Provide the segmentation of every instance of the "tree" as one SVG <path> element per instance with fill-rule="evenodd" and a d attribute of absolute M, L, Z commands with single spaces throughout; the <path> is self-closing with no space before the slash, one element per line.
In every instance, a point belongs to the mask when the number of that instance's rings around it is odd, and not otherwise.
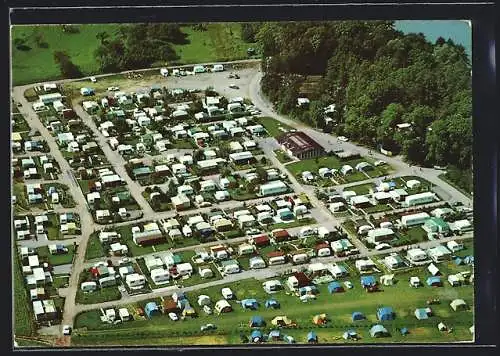
<path fill-rule="evenodd" d="M 72 63 L 70 58 L 68 54 L 64 52 L 60 51 L 54 51 L 54 60 L 59 66 L 61 73 L 64 78 L 78 78 L 84 76 L 79 68 L 79 67 Z"/>
<path fill-rule="evenodd" d="M 109 34 L 108 33 L 104 31 L 101 31 L 96 34 L 96 38 L 99 40 L 101 45 L 106 45 L 107 43 L 107 39 L 109 38 Z"/>
<path fill-rule="evenodd" d="M 263 183 L 267 181 L 268 180 L 268 176 L 267 172 L 264 168 L 260 167 L 257 167 L 255 173 L 257 174 L 259 181 L 259 182 Z"/>
<path fill-rule="evenodd" d="M 246 186 L 246 191 L 249 193 L 254 193 L 257 187 L 257 184 L 253 182 L 249 182 Z"/>

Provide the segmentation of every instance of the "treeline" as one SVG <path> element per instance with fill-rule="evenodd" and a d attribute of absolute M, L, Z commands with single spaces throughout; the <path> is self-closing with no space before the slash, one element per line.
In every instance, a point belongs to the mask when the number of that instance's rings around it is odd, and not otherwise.
<path fill-rule="evenodd" d="M 262 90 L 281 113 L 290 115 L 311 125 L 346 136 L 368 146 L 385 149 L 405 155 L 408 162 L 427 165 L 453 165 L 463 170 L 471 168 L 472 142 L 471 64 L 463 47 L 441 37 L 434 43 L 428 42 L 422 34 L 405 34 L 395 30 L 392 21 L 346 21 L 338 22 L 265 23 L 260 25 L 254 36 L 263 55 L 262 68 L 265 73 L 262 82 Z M 333 120 L 333 126 L 326 126 L 324 108 L 330 104 L 335 104 L 335 112 L 327 115 Z M 311 101 L 308 108 L 298 108 L 296 104 L 299 96 L 307 96 Z M 397 124 L 410 123 L 412 128 L 398 129 Z M 306 85 L 313 76 L 318 78 L 313 85 Z"/>
<path fill-rule="evenodd" d="M 179 58 L 171 44 L 184 44 L 188 43 L 187 35 L 181 31 L 179 24 L 154 24 L 122 25 L 114 36 L 106 32 L 100 32 L 96 36 L 101 43 L 95 52 L 95 57 L 99 64 L 101 72 L 109 72 L 140 68 L 148 67 L 155 62 L 162 61 L 173 61 Z"/>

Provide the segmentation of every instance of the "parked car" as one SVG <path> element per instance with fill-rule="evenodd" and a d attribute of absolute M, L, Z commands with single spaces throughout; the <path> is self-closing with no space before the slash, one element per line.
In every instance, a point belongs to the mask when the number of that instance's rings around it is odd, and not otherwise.
<path fill-rule="evenodd" d="M 375 250 L 379 251 L 382 250 L 391 248 L 392 246 L 386 243 L 381 243 L 375 246 Z"/>
<path fill-rule="evenodd" d="M 249 236 L 261 234 L 261 231 L 257 229 L 253 228 L 248 230 L 247 231 L 246 229 L 245 234 Z"/>
<path fill-rule="evenodd" d="M 107 90 L 110 91 L 118 91 L 120 90 L 119 87 L 115 86 L 110 86 L 112 87 L 108 87 Z"/>
<path fill-rule="evenodd" d="M 72 330 L 71 326 L 67 325 L 64 325 L 62 331 L 63 329 L 63 335 L 71 335 L 72 331 Z"/>
<path fill-rule="evenodd" d="M 207 315 L 211 315 L 213 312 L 211 307 L 207 305 L 206 304 L 203 308 L 203 310 Z"/>
<path fill-rule="evenodd" d="M 175 321 L 179 320 L 178 316 L 176 316 L 178 315 L 172 312 L 171 311 L 168 315 L 171 320 Z"/>
<path fill-rule="evenodd" d="M 348 289 L 352 289 L 353 288 L 353 284 L 349 281 L 345 281 L 344 284 Z"/>
<path fill-rule="evenodd" d="M 127 264 L 131 261 L 130 260 L 128 257 L 124 257 L 122 258 L 118 261 L 118 265 L 120 266 L 126 264 Z"/>
<path fill-rule="evenodd" d="M 343 136 L 339 136 L 338 139 L 339 140 L 343 142 L 346 142 L 350 140 L 346 137 L 344 136 Z"/>
<path fill-rule="evenodd" d="M 386 162 L 382 160 L 378 160 L 374 162 L 375 167 L 376 166 L 380 166 L 386 164 Z"/>
<path fill-rule="evenodd" d="M 211 323 L 203 325 L 200 328 L 201 331 L 215 330 L 218 328 L 213 324 L 209 324 Z"/>
<path fill-rule="evenodd" d="M 91 75 L 90 80 L 92 83 L 96 83 L 97 81 L 96 77 L 92 76 Z"/>
<path fill-rule="evenodd" d="M 238 86 L 234 84 L 231 84 L 230 83 L 229 88 L 234 89 L 239 89 L 239 87 Z"/>

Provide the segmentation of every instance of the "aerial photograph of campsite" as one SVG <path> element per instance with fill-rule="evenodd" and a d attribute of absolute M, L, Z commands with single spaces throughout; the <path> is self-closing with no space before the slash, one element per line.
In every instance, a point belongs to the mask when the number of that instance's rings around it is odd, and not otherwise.
<path fill-rule="evenodd" d="M 474 244 L 472 151 L 472 45 L 470 20 L 356 21 L 245 22 L 11 25 L 11 165 L 13 348 L 156 347 L 234 345 L 322 345 L 474 343 Z"/>

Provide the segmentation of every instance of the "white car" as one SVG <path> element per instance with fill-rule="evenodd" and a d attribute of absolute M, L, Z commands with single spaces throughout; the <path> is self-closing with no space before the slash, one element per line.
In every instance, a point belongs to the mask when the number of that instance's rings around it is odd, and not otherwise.
<path fill-rule="evenodd" d="M 338 139 L 339 140 L 343 142 L 346 142 L 350 140 L 346 137 L 344 136 L 343 136 L 339 136 Z"/>
<path fill-rule="evenodd" d="M 251 229 L 245 231 L 247 232 L 245 232 L 247 236 L 249 236 L 261 234 L 261 231 L 257 229 L 253 228 Z"/>
<path fill-rule="evenodd" d="M 64 325 L 62 331 L 63 331 L 63 335 L 71 335 L 72 330 L 71 326 L 67 325 Z"/>
<path fill-rule="evenodd" d="M 122 265 L 126 264 L 130 262 L 130 259 L 127 257 L 125 257 L 123 258 L 118 261 L 118 265 Z"/>
<path fill-rule="evenodd" d="M 348 289 L 352 289 L 353 287 L 352 283 L 349 281 L 345 281 L 344 284 Z"/>
<path fill-rule="evenodd" d="M 211 307 L 207 305 L 206 304 L 203 308 L 203 310 L 207 315 L 211 315 L 213 312 Z"/>
<path fill-rule="evenodd" d="M 375 246 L 375 250 L 379 251 L 382 250 L 391 248 L 392 246 L 386 243 L 381 243 Z"/>
<path fill-rule="evenodd" d="M 96 77 L 92 76 L 91 78 L 90 76 L 90 80 L 92 83 L 96 83 L 97 81 Z"/>
<path fill-rule="evenodd" d="M 169 318 L 174 321 L 177 321 L 179 319 L 177 315 L 178 314 L 176 314 L 172 312 L 168 314 Z"/>
<path fill-rule="evenodd" d="M 112 87 L 108 87 L 107 90 L 110 91 L 119 91 L 119 87 L 115 86 L 110 86 Z"/>
<path fill-rule="evenodd" d="M 234 295 L 231 289 L 227 287 L 223 288 L 222 287 L 221 293 L 223 297 L 227 300 L 233 299 Z"/>
<path fill-rule="evenodd" d="M 106 267 L 108 266 L 106 262 L 100 261 L 94 264 L 94 266 L 95 268 L 100 267 Z"/>
<path fill-rule="evenodd" d="M 378 160 L 374 162 L 375 167 L 376 166 L 380 166 L 386 164 L 386 162 L 382 160 Z"/>

